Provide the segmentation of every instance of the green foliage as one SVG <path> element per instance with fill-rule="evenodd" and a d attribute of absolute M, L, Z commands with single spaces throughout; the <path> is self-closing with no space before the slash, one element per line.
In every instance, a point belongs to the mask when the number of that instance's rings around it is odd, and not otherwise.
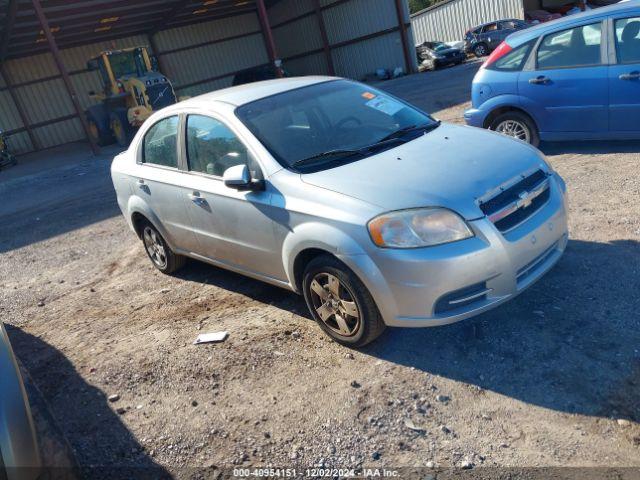
<path fill-rule="evenodd" d="M 410 11 L 412 14 L 418 11 L 422 10 L 442 1 L 443 0 L 409 0 Z"/>

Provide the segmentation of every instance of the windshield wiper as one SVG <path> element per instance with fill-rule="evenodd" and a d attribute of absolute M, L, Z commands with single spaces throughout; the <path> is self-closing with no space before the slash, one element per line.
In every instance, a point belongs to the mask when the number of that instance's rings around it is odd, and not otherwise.
<path fill-rule="evenodd" d="M 437 121 L 431 124 L 412 125 L 405 127 L 393 132 L 380 140 L 378 143 L 385 142 L 389 140 L 399 138 L 408 133 L 416 131 L 424 131 L 425 133 L 434 129 L 440 126 L 441 121 Z"/>
<path fill-rule="evenodd" d="M 439 127 L 442 122 L 438 121 L 431 124 L 413 125 L 400 129 L 372 144 L 356 149 L 336 149 L 323 152 L 313 156 L 295 161 L 290 167 L 297 167 L 314 163 L 320 160 L 330 157 L 347 158 L 356 155 L 361 155 L 363 156 L 371 154 L 373 150 L 392 144 L 399 142 L 406 142 L 402 136 L 413 131 L 421 131 L 427 132 Z"/>
<path fill-rule="evenodd" d="M 302 166 L 308 164 L 330 157 L 336 156 L 337 157 L 347 157 L 355 155 L 362 155 L 366 154 L 368 147 L 363 148 L 365 149 L 341 149 L 331 150 L 306 158 L 301 159 L 294 162 L 291 166 L 294 167 Z"/>

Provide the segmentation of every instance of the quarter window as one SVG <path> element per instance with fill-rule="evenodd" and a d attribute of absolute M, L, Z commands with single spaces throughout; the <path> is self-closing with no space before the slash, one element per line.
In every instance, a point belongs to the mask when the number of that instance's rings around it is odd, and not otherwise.
<path fill-rule="evenodd" d="M 228 127 L 219 121 L 210 117 L 195 115 L 190 115 L 187 120 L 187 149 L 189 170 L 196 172 L 219 176 L 223 176 L 225 170 L 233 166 L 244 164 L 248 164 L 248 153 L 246 147 Z"/>
<path fill-rule="evenodd" d="M 533 42 L 529 42 L 515 49 L 497 61 L 488 68 L 503 71 L 521 71 L 529 56 L 529 54 L 533 45 Z"/>
<path fill-rule="evenodd" d="M 538 69 L 544 69 L 564 68 L 601 65 L 601 59 L 602 27 L 601 23 L 583 26 L 551 34 L 544 38 L 538 50 L 537 57 Z"/>
<path fill-rule="evenodd" d="M 619 63 L 640 63 L 640 17 L 617 20 L 615 24 L 617 54 Z"/>
<path fill-rule="evenodd" d="M 143 147 L 143 161 L 145 163 L 175 168 L 178 166 L 177 155 L 178 115 L 161 120 L 152 126 L 146 134 L 144 138 Z"/>

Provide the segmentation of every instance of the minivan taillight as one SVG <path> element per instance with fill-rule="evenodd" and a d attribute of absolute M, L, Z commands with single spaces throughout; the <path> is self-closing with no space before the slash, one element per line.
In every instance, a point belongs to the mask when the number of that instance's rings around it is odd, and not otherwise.
<path fill-rule="evenodd" d="M 486 68 L 490 66 L 496 62 L 503 57 L 510 53 L 513 49 L 508 43 L 502 42 L 493 52 L 484 63 L 481 68 Z"/>

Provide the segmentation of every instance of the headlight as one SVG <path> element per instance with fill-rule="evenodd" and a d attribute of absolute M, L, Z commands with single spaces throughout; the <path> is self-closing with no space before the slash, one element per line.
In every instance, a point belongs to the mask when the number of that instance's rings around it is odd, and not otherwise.
<path fill-rule="evenodd" d="M 373 241 L 377 246 L 387 248 L 415 248 L 438 245 L 457 241 L 472 237 L 473 233 L 465 222 L 458 214 L 443 208 L 424 208 L 391 212 L 377 217 L 370 221 L 368 225 L 369 232 Z"/>

